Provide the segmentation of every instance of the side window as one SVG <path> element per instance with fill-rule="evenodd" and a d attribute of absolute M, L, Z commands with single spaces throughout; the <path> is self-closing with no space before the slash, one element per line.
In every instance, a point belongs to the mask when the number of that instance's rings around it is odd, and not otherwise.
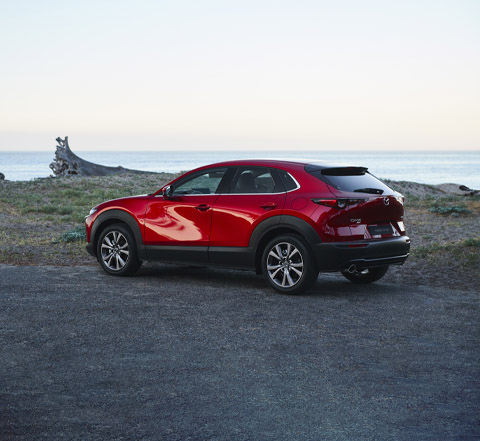
<path fill-rule="evenodd" d="M 211 194 L 217 193 L 221 181 L 224 176 L 227 169 L 223 168 L 221 169 L 210 170 L 186 179 L 173 186 L 173 196 L 188 195 Z"/>
<path fill-rule="evenodd" d="M 230 193 L 242 194 L 257 193 L 278 193 L 283 192 L 282 186 L 277 184 L 274 177 L 269 169 L 265 167 L 252 167 L 250 168 L 240 168 L 232 184 Z"/>

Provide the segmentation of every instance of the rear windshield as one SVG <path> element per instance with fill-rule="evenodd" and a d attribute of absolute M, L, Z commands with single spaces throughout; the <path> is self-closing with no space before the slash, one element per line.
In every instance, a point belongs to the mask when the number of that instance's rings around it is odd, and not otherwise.
<path fill-rule="evenodd" d="M 362 167 L 345 167 L 323 168 L 312 166 L 306 166 L 305 170 L 312 175 L 336 189 L 346 192 L 353 192 L 373 194 L 393 193 L 390 188 L 376 177 L 369 173 L 367 169 Z"/>

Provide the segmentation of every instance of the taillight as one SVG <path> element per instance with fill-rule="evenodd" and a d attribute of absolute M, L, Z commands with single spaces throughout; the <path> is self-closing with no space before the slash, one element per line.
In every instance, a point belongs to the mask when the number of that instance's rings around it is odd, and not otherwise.
<path fill-rule="evenodd" d="M 355 205 L 366 201 L 368 199 L 363 199 L 355 198 L 357 199 L 345 198 L 315 198 L 311 201 L 317 204 L 339 209 L 342 209 L 348 206 Z"/>

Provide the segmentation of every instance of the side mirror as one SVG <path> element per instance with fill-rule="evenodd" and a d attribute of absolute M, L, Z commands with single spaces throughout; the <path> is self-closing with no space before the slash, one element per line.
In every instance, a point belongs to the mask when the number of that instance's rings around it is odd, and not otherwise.
<path fill-rule="evenodd" d="M 162 191 L 162 194 L 165 199 L 170 199 L 172 197 L 173 193 L 173 192 L 170 186 L 166 186 Z"/>

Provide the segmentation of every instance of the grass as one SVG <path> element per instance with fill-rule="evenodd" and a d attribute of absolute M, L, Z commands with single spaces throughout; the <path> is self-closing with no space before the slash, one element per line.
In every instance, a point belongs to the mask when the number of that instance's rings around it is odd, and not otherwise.
<path fill-rule="evenodd" d="M 84 220 L 91 208 L 107 200 L 139 194 L 153 193 L 175 176 L 171 174 L 161 173 L 160 174 L 120 175 L 105 177 L 70 177 L 37 179 L 29 181 L 8 181 L 0 183 L 0 213 L 4 215 L 0 219 L 0 263 L 19 264 L 55 264 L 88 263 L 85 248 L 85 233 Z"/>
<path fill-rule="evenodd" d="M 479 269 L 480 261 L 480 237 L 473 238 L 469 238 L 458 241 L 454 241 L 446 243 L 433 243 L 427 246 L 417 247 L 412 247 L 411 252 L 412 258 L 423 259 L 432 262 L 441 260 L 445 260 L 446 257 L 457 265 L 459 265 L 465 268 Z"/>
<path fill-rule="evenodd" d="M 64 232 L 61 236 L 61 241 L 64 242 L 85 242 L 86 240 L 86 234 L 85 227 L 82 225 L 71 230 Z"/>
<path fill-rule="evenodd" d="M 470 215 L 474 212 L 480 210 L 480 198 L 470 198 L 466 199 L 459 196 L 442 196 L 438 197 L 432 196 L 413 196 L 415 195 L 406 197 L 405 202 L 405 209 L 425 209 L 434 214 L 460 216 Z"/>
<path fill-rule="evenodd" d="M 445 215 L 450 214 L 454 216 L 465 215 L 470 214 L 473 212 L 464 206 L 457 206 L 459 205 L 450 206 L 434 205 L 428 210 L 432 213 L 440 214 Z"/>
<path fill-rule="evenodd" d="M 49 178 L 18 182 L 9 182 L 2 184 L 2 191 L 0 195 L 0 202 L 7 204 L 29 219 L 39 219 L 60 224 L 65 223 L 82 223 L 92 207 L 107 200 L 139 194 L 152 193 L 159 189 L 166 182 L 172 178 L 172 174 L 164 174 L 127 175 L 104 177 L 77 177 Z"/>
<path fill-rule="evenodd" d="M 463 243 L 465 245 L 463 246 L 471 247 L 475 247 L 480 248 L 480 238 L 468 238 L 470 239 L 465 239 Z"/>

